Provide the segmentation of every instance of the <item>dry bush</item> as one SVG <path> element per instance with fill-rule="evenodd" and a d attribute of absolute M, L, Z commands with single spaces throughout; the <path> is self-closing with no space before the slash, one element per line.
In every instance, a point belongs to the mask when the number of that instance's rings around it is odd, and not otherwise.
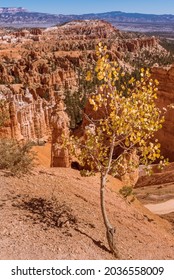
<path fill-rule="evenodd" d="M 123 187 L 119 190 L 119 193 L 125 198 L 132 195 L 133 193 L 133 188 L 130 186 L 125 186 Z"/>
<path fill-rule="evenodd" d="M 10 174 L 19 176 L 19 175 L 30 172 L 33 167 L 34 167 L 34 163 L 35 153 L 31 150 L 32 146 L 31 143 L 19 144 L 16 140 L 12 139 L 1 139 L 0 142 L 0 169 L 4 169 L 10 171 Z"/>

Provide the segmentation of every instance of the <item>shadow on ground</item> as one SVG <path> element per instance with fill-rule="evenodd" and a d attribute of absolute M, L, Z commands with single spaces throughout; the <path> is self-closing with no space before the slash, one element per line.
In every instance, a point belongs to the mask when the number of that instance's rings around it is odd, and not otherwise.
<path fill-rule="evenodd" d="M 109 249 L 105 245 L 104 246 L 100 240 L 96 240 L 85 232 L 79 229 L 78 226 L 79 222 L 77 218 L 73 213 L 71 208 L 64 204 L 59 204 L 58 200 L 52 199 L 54 200 L 48 200 L 44 198 L 40 197 L 30 198 L 25 196 L 20 198 L 20 202 L 18 197 L 14 197 L 13 200 L 16 199 L 18 200 L 14 203 L 13 202 L 13 207 L 17 207 L 25 212 L 24 216 L 34 224 L 41 224 L 44 230 L 46 230 L 49 228 L 55 228 L 64 229 L 63 234 L 70 236 L 72 236 L 69 229 L 73 229 L 82 235 L 84 235 L 93 241 L 93 243 L 101 249 L 107 252 L 111 253 Z M 83 226 L 88 226 L 93 229 L 95 226 L 90 224 L 86 224 Z"/>

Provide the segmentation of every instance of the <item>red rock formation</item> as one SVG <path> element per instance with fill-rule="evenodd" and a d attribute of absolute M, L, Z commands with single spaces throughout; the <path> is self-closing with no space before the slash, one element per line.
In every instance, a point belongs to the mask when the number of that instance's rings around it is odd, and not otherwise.
<path fill-rule="evenodd" d="M 117 57 L 120 59 L 124 57 L 127 52 L 137 56 L 141 50 L 156 51 L 159 46 L 157 40 L 153 37 L 134 38 L 132 35 L 126 36 L 107 22 L 97 20 L 75 21 L 59 26 L 45 29 L 45 30 L 36 29 L 22 30 L 16 33 L 9 33 L 0 40 L 1 53 L 0 66 L 0 83 L 5 85 L 10 84 L 9 93 L 5 94 L 6 89 L 2 89 L 3 94 L 10 105 L 10 112 L 11 126 L 6 128 L 6 132 L 11 133 L 11 137 L 18 139 L 31 140 L 36 142 L 50 140 L 51 132 L 51 121 L 53 126 L 53 143 L 59 143 L 59 138 L 62 132 L 67 133 L 68 120 L 62 107 L 60 111 L 54 107 L 55 112 L 52 116 L 54 104 L 58 102 L 57 106 L 61 106 L 57 98 L 55 102 L 55 91 L 57 86 L 63 92 L 66 90 L 73 92 L 79 88 L 79 78 L 85 68 L 96 60 L 95 53 L 96 44 L 101 41 L 108 46 L 109 53 L 113 59 Z M 52 147 L 52 166 L 69 166 L 69 161 L 67 151 Z M 57 116 L 56 109 L 60 114 L 60 120 Z M 11 43 L 8 43 L 10 39 Z"/>
<path fill-rule="evenodd" d="M 22 140 L 23 139 L 22 134 L 20 130 L 20 125 L 17 119 L 17 115 L 15 103 L 14 101 L 10 101 L 9 104 L 9 109 L 10 121 L 11 133 L 11 137 L 18 140 Z"/>
<path fill-rule="evenodd" d="M 28 86 L 30 90 L 40 89 L 40 96 L 44 96 L 51 88 L 52 90 L 57 83 L 63 91 L 67 86 L 72 90 L 76 90 L 78 86 L 77 81 L 77 70 L 80 68 L 84 68 L 95 60 L 94 50 L 97 43 L 101 41 L 108 46 L 108 49 L 113 58 L 123 58 L 127 52 L 137 53 L 144 49 L 151 51 L 158 49 L 158 41 L 153 37 L 132 38 L 131 36 L 125 37 L 121 32 L 105 21 L 95 20 L 91 21 L 88 20 L 84 21 L 74 21 L 60 26 L 48 28 L 44 30 L 36 29 L 26 30 L 22 30 L 16 33 L 9 34 L 8 37 L 11 41 L 17 36 L 21 41 L 21 43 L 12 43 L 4 46 L 4 43 L 0 46 L 5 49 L 1 51 L 0 72 L 0 82 L 5 84 L 20 83 Z M 36 42 L 32 40 L 38 35 L 40 41 Z M 8 53 L 5 48 L 9 49 Z"/>
<path fill-rule="evenodd" d="M 174 103 L 174 64 L 170 67 L 163 68 L 155 67 L 152 70 L 153 78 L 155 78 L 159 81 L 158 90 L 159 88 L 158 95 L 157 104 L 161 109 L 166 107 L 167 111 L 165 115 L 165 124 L 164 122 L 163 127 L 157 134 L 157 136 L 161 145 L 161 150 L 163 155 L 168 158 L 172 161 L 174 160 L 174 110 L 172 109 L 167 109 L 168 105 Z"/>
<path fill-rule="evenodd" d="M 53 107 L 55 103 L 53 99 L 50 105 L 46 100 L 41 98 L 37 96 L 36 101 L 31 94 L 27 88 L 26 90 L 19 88 L 21 89 L 17 92 L 8 89 L 8 94 L 6 94 L 6 100 L 9 105 L 9 113 L 10 119 L 8 131 L 10 130 L 11 132 L 9 136 L 18 140 L 30 140 L 38 143 L 41 141 L 47 141 L 50 137 L 50 120 Z M 1 136 L 4 137 L 2 133 Z M 2 90 L 5 92 L 5 89 Z M 4 136 L 6 136 L 5 132 Z"/>
<path fill-rule="evenodd" d="M 51 144 L 52 142 L 51 157 L 51 167 L 70 167 L 70 159 L 68 149 L 62 147 L 63 141 L 62 135 L 66 137 L 67 139 L 69 136 L 69 119 L 65 111 L 65 108 L 63 100 L 63 96 L 61 92 L 56 92 L 56 104 L 53 110 L 52 117 L 51 116 L 52 134 L 52 139 Z"/>

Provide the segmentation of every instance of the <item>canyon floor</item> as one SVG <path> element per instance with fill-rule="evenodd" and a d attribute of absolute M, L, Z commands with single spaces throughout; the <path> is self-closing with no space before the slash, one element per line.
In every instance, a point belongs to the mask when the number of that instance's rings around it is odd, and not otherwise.
<path fill-rule="evenodd" d="M 166 219 L 174 226 L 174 163 L 170 163 L 162 172 L 157 171 L 157 170 L 150 176 L 144 176 L 140 177 L 134 192 L 137 198 L 151 211 L 159 215 L 163 218 Z"/>
<path fill-rule="evenodd" d="M 100 209 L 99 190 L 99 175 L 92 177 L 81 177 L 78 170 L 59 168 L 50 168 L 43 165 L 48 164 L 47 159 L 49 148 L 40 147 L 35 149 L 42 155 L 39 160 L 39 164 L 30 175 L 26 175 L 20 178 L 7 176 L 2 170 L 0 173 L 1 196 L 0 201 L 0 259 L 100 259 L 114 259 L 108 247 Z M 109 216 L 112 223 L 116 228 L 116 242 L 121 259 L 174 259 L 174 223 L 168 221 L 151 212 L 146 208 L 133 195 L 126 199 L 121 196 L 118 191 L 122 187 L 122 183 L 118 180 L 110 177 L 106 194 L 107 210 Z M 137 196 L 145 205 L 152 201 L 152 194 L 151 199 L 144 199 L 147 188 L 149 193 L 152 187 L 148 186 L 143 194 L 144 187 L 138 187 L 135 190 Z M 156 195 L 157 188 L 153 187 L 153 195 Z M 157 189 L 166 188 L 166 183 Z M 171 200 L 173 194 L 169 196 Z"/>

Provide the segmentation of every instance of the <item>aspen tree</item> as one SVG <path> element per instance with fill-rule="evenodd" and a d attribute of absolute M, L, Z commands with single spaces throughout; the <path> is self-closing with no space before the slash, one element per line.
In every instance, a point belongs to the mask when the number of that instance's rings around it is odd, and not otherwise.
<path fill-rule="evenodd" d="M 120 80 L 125 74 L 121 69 L 117 61 L 110 61 L 107 49 L 100 42 L 96 49 L 97 60 L 94 71 L 87 71 L 86 80 L 90 82 L 97 79 L 96 91 L 90 95 L 89 100 L 94 112 L 98 112 L 98 118 L 88 117 L 89 125 L 85 128 L 84 137 L 80 138 L 73 136 L 66 142 L 71 152 L 78 160 L 80 165 L 84 167 L 82 171 L 83 175 L 91 175 L 97 172 L 100 172 L 100 202 L 102 215 L 106 231 L 106 235 L 111 252 L 118 258 L 118 249 L 114 240 L 115 230 L 110 221 L 106 210 L 105 193 L 108 175 L 118 176 L 131 171 L 138 167 L 137 163 L 133 162 L 130 155 L 135 152 L 139 159 L 139 164 L 143 164 L 147 166 L 158 159 L 161 166 L 166 162 L 160 154 L 160 145 L 157 139 L 155 139 L 155 132 L 161 128 L 164 121 L 163 113 L 156 105 L 155 100 L 157 99 L 158 81 L 152 79 L 148 69 L 141 69 L 139 80 L 132 77 L 127 81 L 120 83 Z M 117 154 L 114 152 L 117 147 L 121 152 Z M 125 157 L 128 161 L 125 167 Z"/>

